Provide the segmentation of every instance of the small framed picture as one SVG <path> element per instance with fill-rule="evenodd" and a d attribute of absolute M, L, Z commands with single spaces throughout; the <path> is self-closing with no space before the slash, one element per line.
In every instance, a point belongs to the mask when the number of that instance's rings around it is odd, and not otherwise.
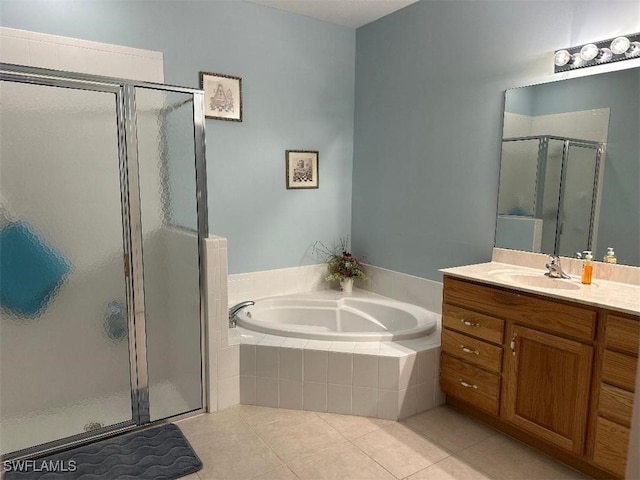
<path fill-rule="evenodd" d="M 215 119 L 242 122 L 242 79 L 239 77 L 221 74 L 205 72 L 200 72 L 200 88 L 204 90 L 205 110 L 205 117 Z"/>
<path fill-rule="evenodd" d="M 313 189 L 319 187 L 319 151 L 295 150 L 286 150 L 286 189 Z"/>

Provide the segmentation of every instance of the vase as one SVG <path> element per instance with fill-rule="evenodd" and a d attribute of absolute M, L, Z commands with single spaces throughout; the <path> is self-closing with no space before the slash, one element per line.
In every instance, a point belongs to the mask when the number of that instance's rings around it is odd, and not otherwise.
<path fill-rule="evenodd" d="M 342 292 L 345 293 L 351 293 L 353 288 L 353 278 L 345 278 L 341 280 L 340 279 L 340 284 Z"/>

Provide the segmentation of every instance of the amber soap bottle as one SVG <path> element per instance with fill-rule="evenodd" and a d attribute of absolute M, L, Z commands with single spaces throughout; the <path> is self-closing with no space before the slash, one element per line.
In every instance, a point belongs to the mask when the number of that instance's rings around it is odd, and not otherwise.
<path fill-rule="evenodd" d="M 584 251 L 584 261 L 582 274 L 582 278 L 581 280 L 582 284 L 590 285 L 592 281 L 593 268 L 592 259 L 592 251 Z"/>

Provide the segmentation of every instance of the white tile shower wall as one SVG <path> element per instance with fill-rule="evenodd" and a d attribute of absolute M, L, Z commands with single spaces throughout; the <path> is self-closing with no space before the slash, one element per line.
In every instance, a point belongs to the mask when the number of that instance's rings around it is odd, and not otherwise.
<path fill-rule="evenodd" d="M 222 237 L 213 236 L 205 240 L 205 250 L 207 305 L 207 365 L 208 411 L 215 411 L 239 403 L 240 399 L 239 374 L 239 345 L 229 345 L 228 339 L 227 264 L 227 239 Z"/>
<path fill-rule="evenodd" d="M 366 265 L 365 268 L 368 276 L 368 280 L 357 282 L 356 286 L 396 300 L 421 306 L 432 312 L 441 313 L 442 299 L 442 283 L 370 265 Z"/>
<path fill-rule="evenodd" d="M 240 403 L 244 404 L 365 416 L 396 420 L 404 418 L 444 403 L 444 396 L 439 387 L 439 333 L 429 340 L 414 343 L 414 347 L 398 344 L 381 348 L 375 353 L 359 354 L 352 348 L 350 353 L 309 348 L 287 348 L 280 345 L 251 344 L 246 343 L 240 344 Z"/>
<path fill-rule="evenodd" d="M 602 142 L 607 142 L 610 108 L 605 108 L 537 116 L 530 116 L 505 112 L 505 125 L 503 134 L 504 138 L 538 135 L 553 135 Z"/>
<path fill-rule="evenodd" d="M 158 52 L 72 38 L 4 27 L 0 27 L 0 62 L 58 70 L 160 83 L 164 83 L 163 60 L 163 52 Z"/>

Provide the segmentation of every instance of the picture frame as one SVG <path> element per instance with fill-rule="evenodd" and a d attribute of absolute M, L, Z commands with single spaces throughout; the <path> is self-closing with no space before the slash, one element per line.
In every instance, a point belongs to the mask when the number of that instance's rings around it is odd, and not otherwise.
<path fill-rule="evenodd" d="M 205 118 L 221 120 L 242 122 L 243 111 L 242 98 L 242 79 L 239 77 L 223 74 L 207 72 L 200 72 L 200 88 L 204 90 Z"/>
<path fill-rule="evenodd" d="M 319 152 L 311 150 L 286 150 L 286 189 L 315 189 L 319 188 Z"/>

